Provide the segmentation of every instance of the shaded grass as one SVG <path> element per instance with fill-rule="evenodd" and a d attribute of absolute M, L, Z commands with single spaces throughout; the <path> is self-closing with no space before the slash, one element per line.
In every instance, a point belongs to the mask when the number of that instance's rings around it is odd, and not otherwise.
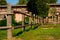
<path fill-rule="evenodd" d="M 46 39 L 50 40 L 47 38 L 51 37 L 55 39 L 53 40 L 57 40 L 60 39 L 60 28 L 54 28 L 50 29 L 52 28 L 45 29 L 41 28 L 42 26 L 37 27 L 39 28 L 34 29 L 34 24 L 32 28 L 32 29 L 29 30 L 29 27 L 26 27 L 26 29 L 23 33 L 21 28 L 12 30 L 13 31 L 12 35 L 13 33 L 13 37 L 20 38 L 22 38 L 24 40 L 48 40 Z M 0 30 L 0 40 L 2 40 L 4 38 L 5 40 L 6 36 L 6 32 L 7 34 L 6 30 Z M 44 25 L 43 24 L 43 26 L 44 26 Z M 49 26 L 49 25 L 48 24 L 48 26 Z M 51 26 L 51 25 L 50 24 L 50 26 Z M 60 25 L 59 24 L 59 26 L 60 26 Z"/>

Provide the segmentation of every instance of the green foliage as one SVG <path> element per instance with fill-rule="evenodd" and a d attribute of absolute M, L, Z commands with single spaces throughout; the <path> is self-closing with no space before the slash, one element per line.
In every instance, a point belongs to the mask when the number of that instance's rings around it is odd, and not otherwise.
<path fill-rule="evenodd" d="M 49 0 L 49 3 L 56 3 L 58 1 L 56 0 Z"/>
<path fill-rule="evenodd" d="M 37 0 L 29 0 L 29 2 L 27 4 L 27 9 L 32 12 L 32 13 L 37 15 L 38 14 L 36 4 L 35 2 L 37 2 Z"/>
<path fill-rule="evenodd" d="M 52 16 L 54 15 L 56 11 L 56 7 L 52 8 L 51 9 L 50 7 L 49 12 Z"/>
<path fill-rule="evenodd" d="M 7 4 L 6 0 L 0 0 L 0 5 L 7 5 Z"/>
<path fill-rule="evenodd" d="M 29 23 L 29 18 L 27 17 L 25 17 L 25 23 Z"/>
<path fill-rule="evenodd" d="M 48 7 L 47 3 L 56 3 L 56 0 L 51 1 L 53 0 L 38 0 L 36 3 L 38 11 L 38 13 L 41 17 L 45 17 L 49 15 L 48 14 L 49 6 Z"/>
<path fill-rule="evenodd" d="M 28 0 L 19 0 L 18 3 L 19 4 L 26 4 Z"/>
<path fill-rule="evenodd" d="M 41 0 L 39 1 L 44 1 L 46 3 L 56 3 L 58 1 L 56 0 Z"/>
<path fill-rule="evenodd" d="M 49 9 L 48 5 L 45 5 L 47 4 L 42 1 L 39 5 L 38 3 L 41 1 L 38 1 L 37 4 L 38 15 L 44 18 L 44 17 L 48 16 L 48 9 Z"/>
<path fill-rule="evenodd" d="M 7 21 L 5 20 L 0 20 L 0 26 L 6 26 L 7 25 Z"/>
<path fill-rule="evenodd" d="M 51 3 L 56 3 L 57 0 L 30 0 L 27 5 L 28 6 L 28 10 L 35 14 L 36 14 L 42 17 L 42 18 L 46 18 L 44 17 L 48 16 L 49 5 L 48 7 L 47 2 L 48 4 Z"/>

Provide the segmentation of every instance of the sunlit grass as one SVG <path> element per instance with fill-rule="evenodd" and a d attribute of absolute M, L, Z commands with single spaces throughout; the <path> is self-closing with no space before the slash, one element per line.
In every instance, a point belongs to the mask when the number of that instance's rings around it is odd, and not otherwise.
<path fill-rule="evenodd" d="M 32 29 L 29 30 L 29 26 L 27 27 L 26 28 L 25 33 L 24 31 L 23 33 L 21 28 L 12 30 L 13 37 L 17 38 L 15 39 L 20 38 L 24 40 L 49 40 L 49 38 L 52 40 L 56 40 L 60 39 L 60 28 L 48 28 L 46 29 L 42 28 L 42 26 L 37 27 L 39 28 L 33 29 L 34 27 L 33 25 Z M 7 34 L 6 30 L 0 30 L 0 39 L 4 39 L 8 36 L 7 35 L 6 32 Z M 45 24 L 45 26 L 46 26 L 46 25 Z M 48 26 L 49 26 L 49 25 L 48 24 Z M 50 26 L 51 26 L 51 25 L 50 24 Z M 54 26 L 55 26 L 55 25 L 54 24 Z M 60 25 L 59 24 L 59 26 L 60 26 Z M 27 30 L 28 30 L 28 31 L 27 32 Z"/>

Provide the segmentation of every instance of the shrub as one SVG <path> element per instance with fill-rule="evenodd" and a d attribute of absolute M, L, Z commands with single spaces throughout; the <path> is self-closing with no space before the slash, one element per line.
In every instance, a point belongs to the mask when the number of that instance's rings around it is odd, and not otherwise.
<path fill-rule="evenodd" d="M 25 17 L 25 24 L 28 24 L 29 22 L 29 18 L 27 17 Z"/>
<path fill-rule="evenodd" d="M 0 20 L 0 26 L 6 26 L 7 24 L 6 18 L 5 20 Z"/>

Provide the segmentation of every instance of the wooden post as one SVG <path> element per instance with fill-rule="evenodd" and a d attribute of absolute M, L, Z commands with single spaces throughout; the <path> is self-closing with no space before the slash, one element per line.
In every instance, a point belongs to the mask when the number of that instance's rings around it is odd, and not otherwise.
<path fill-rule="evenodd" d="M 9 27 L 11 28 L 7 30 L 7 32 L 8 40 L 12 40 L 12 28 L 11 23 L 12 25 L 11 20 L 12 22 L 11 17 L 12 19 L 11 15 L 7 15 L 7 27 Z"/>
<path fill-rule="evenodd" d="M 23 28 L 22 26 L 22 31 L 25 31 L 25 20 L 24 19 L 25 15 L 22 15 L 22 24 Z"/>
<path fill-rule="evenodd" d="M 38 23 L 38 14 L 37 16 L 37 25 Z"/>
<path fill-rule="evenodd" d="M 36 15 L 36 27 L 38 27 L 38 15 Z"/>
<path fill-rule="evenodd" d="M 12 22 L 12 21 L 11 17 L 12 19 L 11 12 L 11 7 L 12 6 L 8 5 L 7 10 L 7 27 L 9 27 L 9 29 L 7 29 L 7 34 L 8 40 L 12 40 L 12 24 L 11 26 Z"/>
<path fill-rule="evenodd" d="M 57 22 L 56 17 L 58 16 L 54 15 L 54 23 L 56 26 Z"/>
<path fill-rule="evenodd" d="M 39 26 L 40 24 L 40 15 L 39 17 Z"/>
<path fill-rule="evenodd" d="M 35 24 L 35 13 L 34 15 L 34 26 Z"/>
<path fill-rule="evenodd" d="M 58 22 L 60 25 L 60 15 L 58 15 Z"/>
<path fill-rule="evenodd" d="M 29 17 L 29 25 L 30 23 L 29 28 L 32 28 L 32 17 Z M 29 12 L 30 16 L 32 16 L 32 14 L 33 13 Z"/>
<path fill-rule="evenodd" d="M 38 17 L 38 25 L 39 23 L 39 15 Z"/>
<path fill-rule="evenodd" d="M 24 16 L 25 11 L 23 7 L 21 10 L 22 14 L 23 12 L 22 17 L 22 31 L 25 31 L 25 14 Z"/>
<path fill-rule="evenodd" d="M 38 19 L 36 14 L 36 25 L 38 22 L 37 18 Z"/>

